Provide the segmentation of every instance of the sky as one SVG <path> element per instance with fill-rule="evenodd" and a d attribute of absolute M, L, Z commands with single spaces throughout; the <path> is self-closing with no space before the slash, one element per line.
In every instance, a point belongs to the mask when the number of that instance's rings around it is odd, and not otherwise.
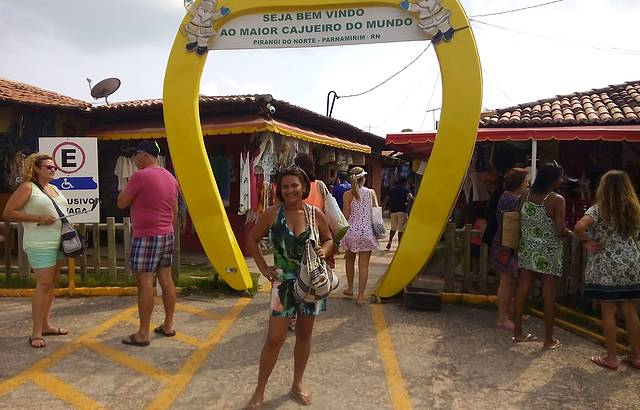
<path fill-rule="evenodd" d="M 23 82 L 93 103 L 86 78 L 96 81 L 109 77 L 119 77 L 122 82 L 121 88 L 109 98 L 110 102 L 161 97 L 165 67 L 176 33 L 186 12 L 181 0 L 0 0 L 0 77 Z M 637 42 L 637 22 L 640 15 L 640 0 L 565 0 L 558 3 L 514 13 L 475 18 L 484 23 L 472 22 L 483 69 L 483 109 L 495 109 L 640 79 L 640 46 Z M 334 90 L 339 96 L 359 93 L 376 85 L 403 68 L 425 49 L 427 42 L 409 42 L 317 48 L 213 51 L 209 53 L 200 86 L 201 95 L 269 94 L 276 98 L 325 115 L 327 93 Z M 439 69 L 434 52 L 431 48 L 411 66 L 374 91 L 359 97 L 339 99 L 335 104 L 332 116 L 380 136 L 406 129 L 433 130 L 438 116 L 441 99 Z M 460 0 L 469 16 L 509 10 L 539 4 L 546 0 Z"/>

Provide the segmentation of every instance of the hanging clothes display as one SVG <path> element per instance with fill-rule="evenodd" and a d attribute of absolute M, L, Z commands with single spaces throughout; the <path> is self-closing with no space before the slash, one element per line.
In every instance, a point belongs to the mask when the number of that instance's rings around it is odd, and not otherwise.
<path fill-rule="evenodd" d="M 116 161 L 114 173 L 117 177 L 118 181 L 117 189 L 120 191 L 124 190 L 128 182 L 128 180 L 131 176 L 136 170 L 136 167 L 131 157 L 127 156 L 119 156 Z"/>
<path fill-rule="evenodd" d="M 251 180 L 250 163 L 249 152 L 243 153 L 241 151 L 240 158 L 240 189 L 239 206 L 238 215 L 243 215 L 247 213 L 251 208 Z"/>

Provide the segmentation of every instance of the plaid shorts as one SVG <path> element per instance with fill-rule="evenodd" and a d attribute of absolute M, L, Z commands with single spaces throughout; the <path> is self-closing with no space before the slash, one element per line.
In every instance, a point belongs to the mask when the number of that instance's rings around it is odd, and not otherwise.
<path fill-rule="evenodd" d="M 158 267 L 169 267 L 172 263 L 172 256 L 174 248 L 174 234 L 164 234 L 155 236 L 132 238 L 132 247 L 130 261 L 132 271 L 136 273 L 147 272 L 155 272 Z"/>

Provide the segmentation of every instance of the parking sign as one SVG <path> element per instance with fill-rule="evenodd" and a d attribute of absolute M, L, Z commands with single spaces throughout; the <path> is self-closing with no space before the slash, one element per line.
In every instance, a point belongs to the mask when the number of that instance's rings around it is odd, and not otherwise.
<path fill-rule="evenodd" d="M 97 139 L 86 137 L 56 138 L 40 137 L 39 142 L 39 152 L 52 155 L 58 169 L 55 179 L 50 182 L 60 190 L 68 201 L 67 209 L 62 211 L 69 215 L 80 214 L 69 218 L 72 223 L 98 223 L 100 218 L 99 197 L 98 170 Z"/>

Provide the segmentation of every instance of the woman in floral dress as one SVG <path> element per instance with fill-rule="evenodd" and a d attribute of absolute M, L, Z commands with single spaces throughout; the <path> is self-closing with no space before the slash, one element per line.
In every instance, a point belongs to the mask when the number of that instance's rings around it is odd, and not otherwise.
<path fill-rule="evenodd" d="M 346 265 L 347 289 L 342 293 L 347 296 L 353 296 L 353 291 L 355 271 L 355 259 L 358 254 L 358 269 L 359 275 L 358 292 L 356 303 L 363 306 L 366 302 L 364 297 L 368 276 L 368 269 L 372 250 L 378 249 L 378 241 L 374 234 L 372 226 L 372 206 L 378 206 L 376 194 L 372 189 L 364 187 L 365 179 L 367 174 L 362 167 L 354 167 L 349 171 L 352 189 L 344 193 L 343 212 L 349 223 L 350 227 L 341 242 L 346 250 L 345 259 Z"/>
<path fill-rule="evenodd" d="M 303 251 L 312 229 L 316 230 L 314 237 L 320 237 L 320 244 L 316 250 L 319 257 L 324 259 L 333 252 L 333 243 L 325 215 L 318 209 L 302 202 L 309 195 L 310 183 L 305 173 L 297 165 L 283 170 L 278 176 L 276 184 L 276 193 L 281 204 L 268 208 L 260 217 L 251 233 L 248 248 L 260 271 L 272 284 L 271 307 L 271 315 L 268 326 L 268 333 L 260 358 L 258 381 L 255 391 L 246 408 L 251 409 L 259 408 L 263 401 L 266 384 L 277 361 L 279 352 L 286 339 L 290 316 L 298 315 L 295 331 L 296 339 L 294 350 L 294 373 L 290 394 L 300 405 L 311 405 L 311 396 L 303 390 L 302 379 L 310 353 L 311 339 L 315 316 L 325 308 L 325 300 L 314 303 L 298 303 L 293 294 L 293 286 L 300 267 Z M 268 265 L 260 249 L 260 241 L 268 232 L 274 247 L 274 266 Z M 316 227 L 308 225 L 312 212 L 315 212 Z"/>
<path fill-rule="evenodd" d="M 563 238 L 572 237 L 573 233 L 565 227 L 565 201 L 563 197 L 553 191 L 560 187 L 564 173 L 562 167 L 556 164 L 549 164 L 541 167 L 521 209 L 521 236 L 518 254 L 520 273 L 514 308 L 514 335 L 513 340 L 517 342 L 532 341 L 537 339 L 531 334 L 524 334 L 522 328 L 522 318 L 529 292 L 535 276 L 539 275 L 542 279 L 542 293 L 544 305 L 544 326 L 545 330 L 544 349 L 554 349 L 561 346 L 560 341 L 553 337 L 553 332 L 555 313 L 557 279 L 562 276 L 563 264 Z"/>
<path fill-rule="evenodd" d="M 490 248 L 490 261 L 491 267 L 497 272 L 499 279 L 499 286 L 497 291 L 498 305 L 498 317 L 496 323 L 497 328 L 512 332 L 515 327 L 509 317 L 512 305 L 513 293 L 513 284 L 517 276 L 518 266 L 517 255 L 514 249 L 502 246 L 502 237 L 501 233 L 502 229 L 502 213 L 514 210 L 520 197 L 527 189 L 529 182 L 529 175 L 526 169 L 519 168 L 512 168 L 505 174 L 504 183 L 505 191 L 501 194 L 496 207 L 496 218 L 498 222 L 498 228 Z"/>
<path fill-rule="evenodd" d="M 640 370 L 640 326 L 634 300 L 640 299 L 640 250 L 638 240 L 640 228 L 640 204 L 627 174 L 623 171 L 613 170 L 608 172 L 602 177 L 596 193 L 596 204 L 587 210 L 584 217 L 576 224 L 575 233 L 583 241 L 584 247 L 589 253 L 585 269 L 585 282 L 584 297 L 600 300 L 603 332 L 606 340 L 607 356 L 595 355 L 590 359 L 596 364 L 612 370 L 617 370 L 619 364 L 616 347 L 616 310 L 619 309 L 624 317 L 631 348 L 631 354 L 622 356 L 622 361 L 635 368 Z"/>

